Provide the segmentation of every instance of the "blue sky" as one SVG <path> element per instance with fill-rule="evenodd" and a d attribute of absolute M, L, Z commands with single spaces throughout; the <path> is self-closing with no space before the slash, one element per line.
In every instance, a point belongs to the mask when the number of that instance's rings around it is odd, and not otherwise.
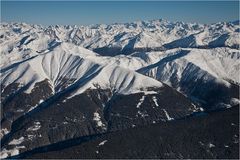
<path fill-rule="evenodd" d="M 22 22 L 47 25 L 64 24 L 74 25 L 72 24 L 83 25 L 105 23 L 107 24 L 112 23 L 117 23 L 130 22 L 140 20 L 165 19 L 172 21 L 197 22 L 200 23 L 212 23 L 220 21 L 230 21 L 239 19 L 238 15 L 239 9 L 239 1 L 181 1 L 183 2 L 175 1 L 133 1 L 129 2 L 125 1 L 107 1 L 103 2 L 95 1 L 90 1 L 86 2 L 82 1 L 43 1 L 23 1 L 25 2 L 17 1 L 1 1 L 1 17 L 3 22 Z"/>

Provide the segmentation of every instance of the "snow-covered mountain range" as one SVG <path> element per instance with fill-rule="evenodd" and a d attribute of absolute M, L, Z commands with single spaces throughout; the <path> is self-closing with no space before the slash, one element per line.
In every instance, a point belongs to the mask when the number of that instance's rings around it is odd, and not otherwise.
<path fill-rule="evenodd" d="M 14 23 L 10 24 L 6 23 L 1 23 L 1 41 L 4 41 L 4 46 L 3 51 L 6 52 L 10 51 L 17 45 L 31 46 L 30 48 L 36 51 L 41 52 L 52 47 L 57 44 L 57 41 L 71 42 L 71 43 L 93 50 L 97 51 L 105 55 L 109 53 L 111 56 L 118 53 L 123 53 L 128 54 L 137 51 L 143 51 L 156 50 L 181 47 L 187 48 L 188 47 L 200 47 L 204 48 L 221 47 L 227 46 L 228 47 L 237 48 L 239 45 L 238 35 L 239 31 L 239 21 L 231 22 L 222 22 L 209 25 L 206 25 L 194 23 L 172 22 L 164 20 L 154 20 L 152 21 L 140 21 L 132 23 L 121 24 L 103 25 L 105 24 L 86 26 L 61 26 L 57 25 L 53 26 L 45 27 L 38 25 L 31 25 L 23 23 Z M 17 37 L 13 41 L 12 36 Z M 12 41 L 19 42 L 13 44 Z"/>
<path fill-rule="evenodd" d="M 174 22 L 169 22 L 165 20 L 154 20 L 122 24 L 81 26 L 49 26 L 33 25 L 22 23 L 1 23 L 0 30 L 1 102 L 2 106 L 1 119 L 1 135 L 3 149 L 1 153 L 2 157 L 14 156 L 21 152 L 68 139 L 105 132 L 120 130 L 137 126 L 161 121 L 171 121 L 199 113 L 226 108 L 230 108 L 239 104 L 239 83 L 240 55 L 239 22 L 223 22 L 209 25 L 192 23 Z"/>

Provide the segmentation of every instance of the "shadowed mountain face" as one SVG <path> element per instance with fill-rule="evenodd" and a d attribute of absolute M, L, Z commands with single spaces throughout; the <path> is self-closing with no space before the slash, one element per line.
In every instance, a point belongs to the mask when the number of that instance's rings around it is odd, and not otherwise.
<path fill-rule="evenodd" d="M 178 22 L 174 23 L 162 20 L 124 24 L 87 26 L 83 27 L 61 26 L 44 27 L 36 25 L 2 23 L 0 36 L 1 58 L 0 69 L 1 79 L 1 148 L 0 157 L 29 158 L 238 158 L 238 135 L 239 82 L 240 57 L 238 35 L 239 24 L 233 23 L 218 23 L 210 25 L 195 24 Z"/>
<path fill-rule="evenodd" d="M 21 149 L 21 152 L 39 147 L 66 140 L 79 137 L 115 131 L 119 131 L 125 129 L 164 121 L 169 121 L 182 118 L 196 113 L 200 111 L 200 109 L 194 105 L 185 97 L 168 86 L 163 86 L 165 87 L 152 89 L 152 93 L 145 93 L 145 92 L 126 95 L 121 95 L 114 93 L 109 89 L 105 90 L 98 89 L 92 90 L 88 90 L 83 93 L 68 99 L 64 98 L 72 92 L 56 94 L 49 97 L 43 102 L 30 111 L 23 110 L 24 107 L 31 106 L 28 104 L 22 104 L 22 114 L 15 112 L 14 108 L 9 105 L 8 110 L 4 110 L 4 115 L 3 126 L 7 128 L 11 127 L 11 132 L 2 138 L 2 147 L 10 150 L 17 146 L 15 145 L 11 145 L 12 139 L 19 139 L 19 134 L 25 140 L 20 143 L 26 148 Z M 26 95 L 25 99 L 27 103 L 29 98 Z M 40 85 L 35 88 L 44 87 Z M 3 106 L 7 109 L 7 104 Z M 8 115 L 12 115 L 12 117 L 6 116 Z M 8 121 L 9 123 L 4 122 L 4 121 Z"/>
<path fill-rule="evenodd" d="M 222 111 L 208 113 L 208 114 L 195 117 L 190 117 L 176 121 L 147 125 L 123 130 L 119 132 L 113 132 L 101 135 L 101 134 L 88 137 L 83 137 L 78 139 L 74 139 L 35 149 L 29 152 L 21 154 L 18 158 L 58 158 L 62 159 L 67 158 L 133 158 L 193 158 L 210 158 L 239 159 L 239 153 L 238 147 L 239 143 L 239 128 L 238 124 L 239 120 L 239 109 L 238 106 Z"/>

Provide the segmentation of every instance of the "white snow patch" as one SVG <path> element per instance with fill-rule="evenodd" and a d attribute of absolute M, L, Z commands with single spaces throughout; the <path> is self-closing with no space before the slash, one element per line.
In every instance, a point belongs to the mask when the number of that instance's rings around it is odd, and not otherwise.
<path fill-rule="evenodd" d="M 159 107 L 157 106 L 159 106 L 157 102 L 157 98 L 154 96 L 153 95 L 152 99 L 155 104 L 155 106 Z"/>
<path fill-rule="evenodd" d="M 38 105 L 34 105 L 36 106 L 32 106 L 28 111 L 29 112 L 36 108 Z"/>
<path fill-rule="evenodd" d="M 9 145 L 17 145 L 21 144 L 24 140 L 24 137 L 20 137 L 19 139 L 13 139 L 10 143 L 9 141 Z"/>
<path fill-rule="evenodd" d="M 37 105 L 31 107 L 28 111 L 29 112 L 36 108 L 37 106 L 44 102 L 43 98 L 42 100 L 41 98 L 38 103 L 39 104 L 35 104 Z"/>
<path fill-rule="evenodd" d="M 105 145 L 104 144 L 108 141 L 106 140 L 102 141 L 100 144 L 99 142 L 99 146 Z"/>
<path fill-rule="evenodd" d="M 138 111 L 137 113 L 137 117 L 139 115 L 144 118 L 145 117 L 150 116 L 146 113 L 144 113 L 140 111 Z"/>
<path fill-rule="evenodd" d="M 36 136 L 37 135 L 27 135 L 27 136 L 29 140 L 33 140 Z"/>
<path fill-rule="evenodd" d="M 26 147 L 24 146 L 17 146 L 14 148 L 9 150 L 5 149 L 5 148 L 0 151 L 0 159 L 6 158 L 10 156 L 14 156 L 19 154 L 19 149 L 22 149 Z"/>
<path fill-rule="evenodd" d="M 6 129 L 8 128 L 2 128 L 0 131 L 0 138 L 1 140 L 3 136 L 9 133 L 10 132 Z"/>
<path fill-rule="evenodd" d="M 199 111 L 203 112 L 205 110 L 201 107 L 197 107 L 195 104 L 191 103 L 193 107 L 194 107 L 193 112 L 199 112 Z M 191 110 L 191 109 L 190 108 L 190 110 Z"/>
<path fill-rule="evenodd" d="M 146 95 L 159 94 L 157 92 L 153 91 L 144 91 L 144 94 Z"/>
<path fill-rule="evenodd" d="M 102 124 L 101 118 L 98 112 L 95 112 L 94 115 L 93 120 L 96 121 L 98 127 L 102 127 L 105 128 L 105 124 L 103 122 Z"/>
<path fill-rule="evenodd" d="M 199 142 L 203 147 L 204 143 L 203 142 L 199 141 Z"/>
<path fill-rule="evenodd" d="M 21 109 L 17 109 L 16 112 L 23 112 L 25 110 Z"/>
<path fill-rule="evenodd" d="M 39 104 L 40 104 L 45 101 L 42 99 L 40 99 Z"/>
<path fill-rule="evenodd" d="M 210 147 L 208 148 L 211 148 L 215 147 L 215 145 L 211 143 L 210 142 L 208 146 Z"/>
<path fill-rule="evenodd" d="M 28 128 L 27 131 L 36 131 L 40 129 L 41 127 L 41 126 L 40 122 L 34 122 L 34 126 Z"/>
<path fill-rule="evenodd" d="M 165 109 L 162 109 L 164 112 L 166 116 L 168 121 L 173 120 L 175 119 L 173 118 L 171 118 Z"/>
<path fill-rule="evenodd" d="M 239 105 L 240 104 L 240 100 L 236 98 L 232 98 L 230 102 L 231 106 Z"/>
<path fill-rule="evenodd" d="M 145 98 L 145 96 L 141 96 L 143 97 L 139 100 L 139 102 L 136 107 L 136 108 L 140 108 L 140 107 L 143 102 Z"/>
<path fill-rule="evenodd" d="M 0 154 L 0 159 L 7 158 L 8 156 L 8 151 L 7 153 L 5 149 L 1 151 Z"/>

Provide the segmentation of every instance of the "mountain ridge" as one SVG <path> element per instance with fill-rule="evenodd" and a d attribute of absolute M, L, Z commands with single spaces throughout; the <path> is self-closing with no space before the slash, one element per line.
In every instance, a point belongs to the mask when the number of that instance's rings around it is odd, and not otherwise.
<path fill-rule="evenodd" d="M 111 132 L 117 132 L 156 123 L 164 123 L 170 121 L 174 123 L 191 116 L 205 115 L 212 111 L 227 110 L 240 104 L 239 95 L 239 71 L 240 65 L 239 38 L 239 23 L 218 23 L 207 25 L 179 22 L 171 22 L 164 20 L 156 20 L 154 21 L 142 21 L 124 24 L 100 25 L 73 27 L 60 25 L 45 27 L 37 25 L 0 23 L 1 91 L 1 145 L 2 149 L 0 156 L 4 158 L 17 155 L 39 147 L 67 141 L 71 139 Z"/>

